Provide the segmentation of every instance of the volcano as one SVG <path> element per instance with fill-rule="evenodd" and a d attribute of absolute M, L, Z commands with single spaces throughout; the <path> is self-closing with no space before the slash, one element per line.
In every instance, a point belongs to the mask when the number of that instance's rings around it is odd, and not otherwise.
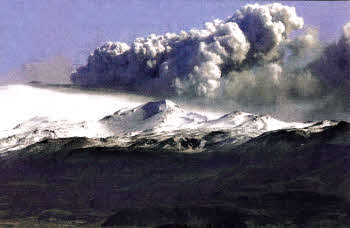
<path fill-rule="evenodd" d="M 94 120 L 70 120 L 58 120 L 37 116 L 20 123 L 13 127 L 2 131 L 0 141 L 1 155 L 0 159 L 1 193 L 0 203 L 1 219 L 10 220 L 34 218 L 38 221 L 54 221 L 66 222 L 81 221 L 86 225 L 98 224 L 104 226 L 158 226 L 176 224 L 184 226 L 214 226 L 249 227 L 249 223 L 257 226 L 280 225 L 318 225 L 322 224 L 349 225 L 349 198 L 350 124 L 344 121 L 284 122 L 270 116 L 234 111 L 217 118 L 211 118 L 202 113 L 183 110 L 181 106 L 169 100 L 159 100 L 120 109 L 114 113 Z"/>

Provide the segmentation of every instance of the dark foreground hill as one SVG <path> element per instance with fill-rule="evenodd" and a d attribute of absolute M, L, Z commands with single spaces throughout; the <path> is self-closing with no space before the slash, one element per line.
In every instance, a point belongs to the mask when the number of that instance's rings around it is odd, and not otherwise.
<path fill-rule="evenodd" d="M 179 225 L 199 226 L 260 227 L 271 225 L 286 227 L 293 225 L 309 227 L 333 226 L 337 227 L 350 226 L 350 123 L 340 122 L 336 125 L 328 127 L 318 132 L 307 132 L 296 129 L 280 130 L 265 133 L 239 146 L 225 150 L 221 149 L 210 153 L 180 153 L 167 149 L 159 149 L 140 147 L 123 147 L 83 146 L 91 143 L 91 139 L 81 138 L 47 139 L 18 151 L 13 151 L 0 159 L 0 217 L 4 220 L 32 218 L 36 221 L 79 221 L 86 226 L 90 224 L 100 224 L 104 226 L 146 226 L 153 227 L 175 223 Z"/>

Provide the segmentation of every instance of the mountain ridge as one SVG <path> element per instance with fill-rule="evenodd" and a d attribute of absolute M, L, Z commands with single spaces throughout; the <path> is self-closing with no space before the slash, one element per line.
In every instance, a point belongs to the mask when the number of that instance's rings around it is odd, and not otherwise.
<path fill-rule="evenodd" d="M 0 192 L 8 198 L 0 198 L 0 210 L 11 210 L 10 216 L 29 216 L 47 220 L 51 218 L 62 219 L 62 212 L 43 216 L 40 212 L 54 208 L 73 214 L 65 219 L 82 219 L 88 224 L 86 217 L 90 211 L 105 211 L 106 215 L 93 218 L 106 226 L 141 226 L 145 224 L 155 226 L 176 222 L 188 225 L 211 225 L 215 227 L 225 224 L 239 224 L 243 227 L 251 227 L 247 224 L 254 224 L 257 228 L 272 225 L 286 227 L 293 225 L 312 227 L 321 227 L 326 224 L 338 227 L 350 225 L 349 196 L 350 134 L 350 123 L 342 122 L 328 126 L 320 121 L 314 129 L 284 129 L 269 131 L 248 140 L 237 146 L 224 148 L 215 144 L 215 139 L 223 138 L 226 146 L 231 132 L 221 131 L 211 131 L 201 138 L 214 144 L 210 152 L 194 153 L 181 153 L 170 147 L 166 148 L 158 146 L 162 139 L 155 137 L 135 138 L 132 144 L 124 146 L 112 145 L 113 138 L 90 139 L 85 137 L 46 139 L 17 151 L 11 151 L 6 157 L 0 158 L 0 176 L 4 182 L 0 186 Z M 15 201 L 16 197 L 31 199 L 21 202 L 21 206 L 14 210 L 6 206 L 9 198 Z M 156 146 L 146 147 L 144 143 Z M 193 221 L 193 216 L 199 219 Z"/>
<path fill-rule="evenodd" d="M 158 100 L 131 108 L 120 109 L 113 114 L 95 121 L 72 122 L 64 120 L 53 121 L 45 117 L 35 117 L 25 122 L 18 124 L 12 129 L 0 132 L 0 152 L 19 149 L 48 138 L 87 137 L 92 139 L 104 138 L 109 142 L 114 141 L 111 145 L 132 145 L 136 143 L 145 142 L 144 146 L 153 146 L 147 143 L 152 141 L 152 139 L 158 138 L 161 145 L 169 146 L 173 149 L 177 147 L 179 151 L 189 149 L 193 152 L 198 152 L 212 150 L 211 146 L 220 144 L 225 147 L 230 147 L 241 144 L 266 132 L 282 129 L 300 129 L 306 131 L 322 131 L 323 127 L 336 125 L 338 121 L 329 121 L 298 123 L 289 123 L 278 120 L 266 115 L 256 115 L 249 113 L 237 111 L 232 112 L 215 119 L 209 119 L 207 116 L 193 112 L 186 112 L 173 102 L 169 100 Z M 207 137 L 208 133 L 220 131 L 226 132 L 222 137 Z"/>

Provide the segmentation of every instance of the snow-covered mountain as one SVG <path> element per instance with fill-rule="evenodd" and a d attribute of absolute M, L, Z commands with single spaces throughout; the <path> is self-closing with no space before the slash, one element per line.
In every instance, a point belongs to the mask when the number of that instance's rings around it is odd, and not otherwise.
<path fill-rule="evenodd" d="M 104 138 L 105 145 L 131 146 L 136 144 L 141 147 L 162 148 L 170 148 L 182 151 L 198 151 L 209 150 L 214 147 L 219 148 L 230 146 L 238 145 L 250 139 L 258 136 L 266 132 L 282 129 L 292 129 L 297 128 L 307 131 L 322 131 L 323 127 L 335 125 L 338 122 L 330 121 L 325 121 L 321 123 L 312 122 L 304 123 L 289 123 L 278 120 L 266 115 L 256 115 L 248 113 L 236 111 L 225 115 L 219 118 L 210 120 L 207 116 L 192 112 L 187 112 L 183 110 L 176 104 L 169 100 L 158 100 L 160 101 L 150 102 L 136 107 L 118 110 L 118 111 L 99 120 L 77 122 L 65 120 L 57 120 L 53 121 L 44 117 L 35 117 L 19 124 L 13 128 L 0 132 L 0 152 L 4 152 L 22 148 L 40 141 L 44 139 L 65 138 L 70 137 L 85 137 L 94 139 Z"/>
<path fill-rule="evenodd" d="M 169 100 L 158 100 L 160 101 L 150 102 L 145 104 L 131 109 L 124 110 L 120 110 L 110 116 L 107 116 L 101 120 L 105 125 L 109 129 L 114 133 L 122 133 L 139 132 L 151 129 L 155 131 L 169 131 L 188 128 L 197 128 L 202 123 L 207 121 L 207 117 L 194 113 L 186 113 L 176 104 Z"/>
<path fill-rule="evenodd" d="M 6 152 L 4 151 L 19 149 L 48 138 L 52 139 L 56 138 L 79 137 L 87 137 L 92 138 L 101 137 L 105 137 L 109 136 L 102 125 L 95 121 L 85 121 L 76 123 L 65 120 L 55 121 L 51 121 L 45 117 L 37 117 L 29 119 L 28 121 L 19 124 L 12 129 L 0 131 L 0 152 Z"/>
<path fill-rule="evenodd" d="M 121 109 L 113 114 L 93 120 L 86 120 L 82 111 L 80 121 L 35 117 L 6 130 L 0 131 L 0 156 L 1 192 L 6 196 L 2 202 L 6 210 L 13 205 L 9 204 L 21 198 L 36 204 L 22 204 L 14 210 L 28 211 L 28 208 L 36 208 L 41 219 L 50 216 L 41 212 L 62 210 L 47 210 L 47 205 L 52 205 L 56 208 L 70 209 L 75 205 L 74 210 L 79 211 L 83 207 L 113 209 L 114 205 L 109 202 L 123 202 L 127 198 L 128 209 L 119 209 L 117 214 L 110 217 L 105 224 L 115 225 L 125 217 L 137 220 L 144 217 L 151 222 L 158 218 L 158 214 L 169 216 L 168 221 L 174 221 L 174 216 L 185 217 L 204 210 L 203 221 L 213 212 L 228 213 L 224 217 L 236 216 L 238 209 L 244 218 L 256 221 L 270 221 L 270 214 L 278 217 L 276 224 L 284 219 L 288 225 L 292 221 L 304 221 L 306 213 L 310 215 L 309 221 L 314 221 L 320 218 L 333 218 L 336 222 L 347 213 L 349 181 L 350 124 L 346 122 L 326 121 L 302 123 L 287 123 L 268 116 L 235 111 L 214 119 L 198 113 L 188 112 L 168 99 L 137 105 L 129 105 L 133 108 Z M 145 211 L 154 210 L 150 219 L 139 209 L 140 201 L 144 206 L 156 201 L 172 205 L 185 205 L 184 209 L 146 207 Z M 204 207 L 192 208 L 194 202 L 203 203 Z M 220 205 L 209 209 L 207 205 Z M 299 208 L 304 209 L 296 215 Z M 264 211 L 262 215 L 255 211 Z M 188 210 L 184 214 L 177 213 Z"/>
<path fill-rule="evenodd" d="M 170 131 L 184 129 L 230 129 L 239 128 L 243 130 L 251 130 L 263 132 L 285 128 L 301 128 L 312 125 L 309 123 L 289 123 L 278 120 L 266 115 L 256 115 L 244 112 L 236 111 L 225 115 L 217 119 L 212 120 L 208 120 L 208 117 L 194 112 L 185 112 L 175 103 L 169 100 L 162 100 L 154 102 L 150 102 L 132 109 L 126 109 L 120 110 L 110 116 L 107 116 L 101 120 L 106 126 L 115 133 L 123 133 L 150 130 L 151 129 L 155 131 Z"/>

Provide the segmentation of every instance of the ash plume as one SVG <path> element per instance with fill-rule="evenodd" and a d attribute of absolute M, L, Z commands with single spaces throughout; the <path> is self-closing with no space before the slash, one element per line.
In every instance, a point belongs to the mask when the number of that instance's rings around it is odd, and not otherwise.
<path fill-rule="evenodd" d="M 154 94 L 195 96 L 215 98 L 222 95 L 222 91 L 230 91 L 222 87 L 230 85 L 228 81 L 232 81 L 236 75 L 243 71 L 252 71 L 256 68 L 267 66 L 264 72 L 272 68 L 276 69 L 283 55 L 282 43 L 288 42 L 288 37 L 291 32 L 303 27 L 303 19 L 297 15 L 294 8 L 275 3 L 266 5 L 246 5 L 236 12 L 232 17 L 225 21 L 218 19 L 205 24 L 205 28 L 200 30 L 194 29 L 187 32 L 183 31 L 179 34 L 151 35 L 145 38 L 138 38 L 130 45 L 118 42 L 110 42 L 98 48 L 89 56 L 87 65 L 80 68 L 71 76 L 73 82 L 78 84 L 114 87 Z M 271 84 L 277 83 L 277 74 L 267 80 L 272 80 Z"/>
<path fill-rule="evenodd" d="M 310 64 L 310 68 L 313 73 L 326 83 L 334 87 L 338 87 L 342 85 L 344 81 L 350 81 L 350 23 L 343 26 L 343 32 L 342 36 L 338 41 L 331 44 L 327 46 L 319 57 L 314 61 Z"/>
<path fill-rule="evenodd" d="M 292 109 L 294 119 L 317 118 L 325 104 L 344 95 L 344 81 L 349 81 L 350 45 L 350 24 L 345 25 L 342 38 L 338 42 L 328 45 L 322 44 L 318 38 L 318 30 L 311 28 L 304 28 L 303 18 L 298 15 L 295 8 L 277 3 L 263 5 L 257 4 L 247 4 L 238 10 L 226 20 L 217 19 L 206 23 L 204 29 L 193 29 L 189 31 L 183 31 L 178 34 L 168 33 L 161 35 L 152 34 L 144 38 L 137 38 L 133 43 L 109 42 L 99 47 L 88 57 L 87 64 L 77 69 L 71 76 L 72 82 L 81 86 L 107 87 L 149 95 L 185 99 L 193 101 L 201 99 L 210 104 L 219 103 L 240 108 L 255 105 L 262 107 L 269 113 L 283 119 L 290 119 Z M 332 92 L 332 87 L 338 87 L 342 85 L 341 92 Z M 297 36 L 290 36 L 295 30 L 300 30 Z M 338 106 L 344 106 L 344 102 L 337 101 Z M 249 108 L 245 111 L 257 111 Z"/>

